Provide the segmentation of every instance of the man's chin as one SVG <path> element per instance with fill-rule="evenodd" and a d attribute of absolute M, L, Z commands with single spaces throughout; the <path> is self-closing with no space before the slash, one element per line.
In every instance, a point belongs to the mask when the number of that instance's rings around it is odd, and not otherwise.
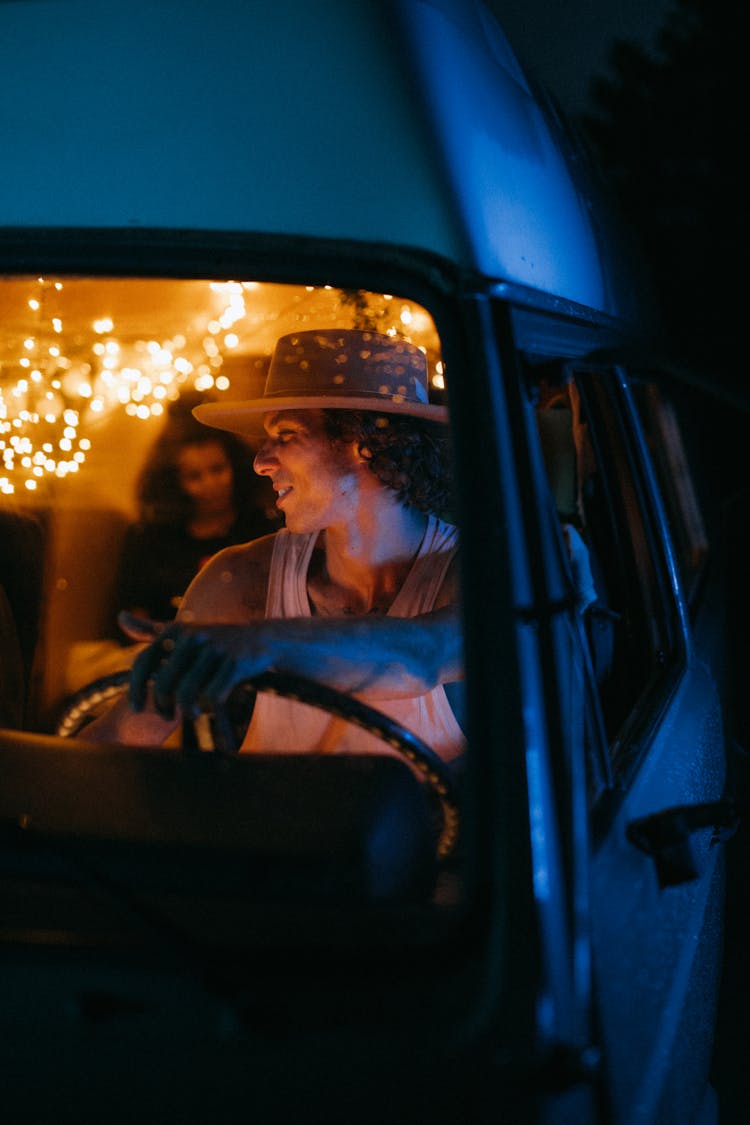
<path fill-rule="evenodd" d="M 284 513 L 284 525 L 286 529 L 295 534 L 307 534 L 320 532 L 321 528 L 319 524 L 303 516 L 299 516 L 295 517 L 294 513 Z"/>

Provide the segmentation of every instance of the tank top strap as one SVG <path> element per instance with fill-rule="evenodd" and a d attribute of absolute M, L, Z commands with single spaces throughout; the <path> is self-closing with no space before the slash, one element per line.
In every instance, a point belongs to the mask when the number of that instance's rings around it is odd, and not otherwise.
<path fill-rule="evenodd" d="M 307 574 L 317 534 L 300 535 L 294 534 L 285 529 L 280 529 L 275 536 L 269 575 L 266 604 L 266 618 L 311 616 L 311 612 L 307 594 Z"/>
<path fill-rule="evenodd" d="M 430 514 L 420 548 L 404 584 L 396 597 L 389 611 L 394 616 L 413 616 L 433 609 L 448 569 L 458 550 L 458 533 L 455 527 Z"/>

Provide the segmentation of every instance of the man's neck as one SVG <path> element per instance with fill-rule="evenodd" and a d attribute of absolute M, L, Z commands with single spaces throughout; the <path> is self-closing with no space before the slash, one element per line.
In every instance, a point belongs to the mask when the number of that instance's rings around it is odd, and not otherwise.
<path fill-rule="evenodd" d="M 314 607 L 320 612 L 366 613 L 387 611 L 401 588 L 422 542 L 427 521 L 425 515 L 392 501 L 387 506 L 389 510 L 372 510 L 367 519 L 341 527 L 329 528 L 321 534 L 318 553 L 308 577 L 308 591 Z"/>

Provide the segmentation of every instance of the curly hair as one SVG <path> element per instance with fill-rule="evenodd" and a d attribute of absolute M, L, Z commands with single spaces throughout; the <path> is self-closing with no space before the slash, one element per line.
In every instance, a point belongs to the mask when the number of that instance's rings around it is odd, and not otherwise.
<path fill-rule="evenodd" d="M 323 413 L 326 432 L 332 442 L 356 443 L 359 453 L 368 463 L 369 468 L 383 485 L 395 492 L 401 502 L 420 511 L 450 518 L 453 497 L 450 446 L 447 429 L 444 425 L 402 415 L 389 415 L 366 411 L 324 409 Z"/>

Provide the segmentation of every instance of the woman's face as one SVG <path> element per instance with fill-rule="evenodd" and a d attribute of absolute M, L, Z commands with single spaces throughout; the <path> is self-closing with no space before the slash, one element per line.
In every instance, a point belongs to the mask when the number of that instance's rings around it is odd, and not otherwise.
<path fill-rule="evenodd" d="M 186 444 L 178 453 L 177 466 L 179 483 L 184 493 L 190 497 L 197 512 L 204 514 L 224 512 L 233 505 L 233 473 L 229 459 L 220 442 L 214 441 Z"/>

